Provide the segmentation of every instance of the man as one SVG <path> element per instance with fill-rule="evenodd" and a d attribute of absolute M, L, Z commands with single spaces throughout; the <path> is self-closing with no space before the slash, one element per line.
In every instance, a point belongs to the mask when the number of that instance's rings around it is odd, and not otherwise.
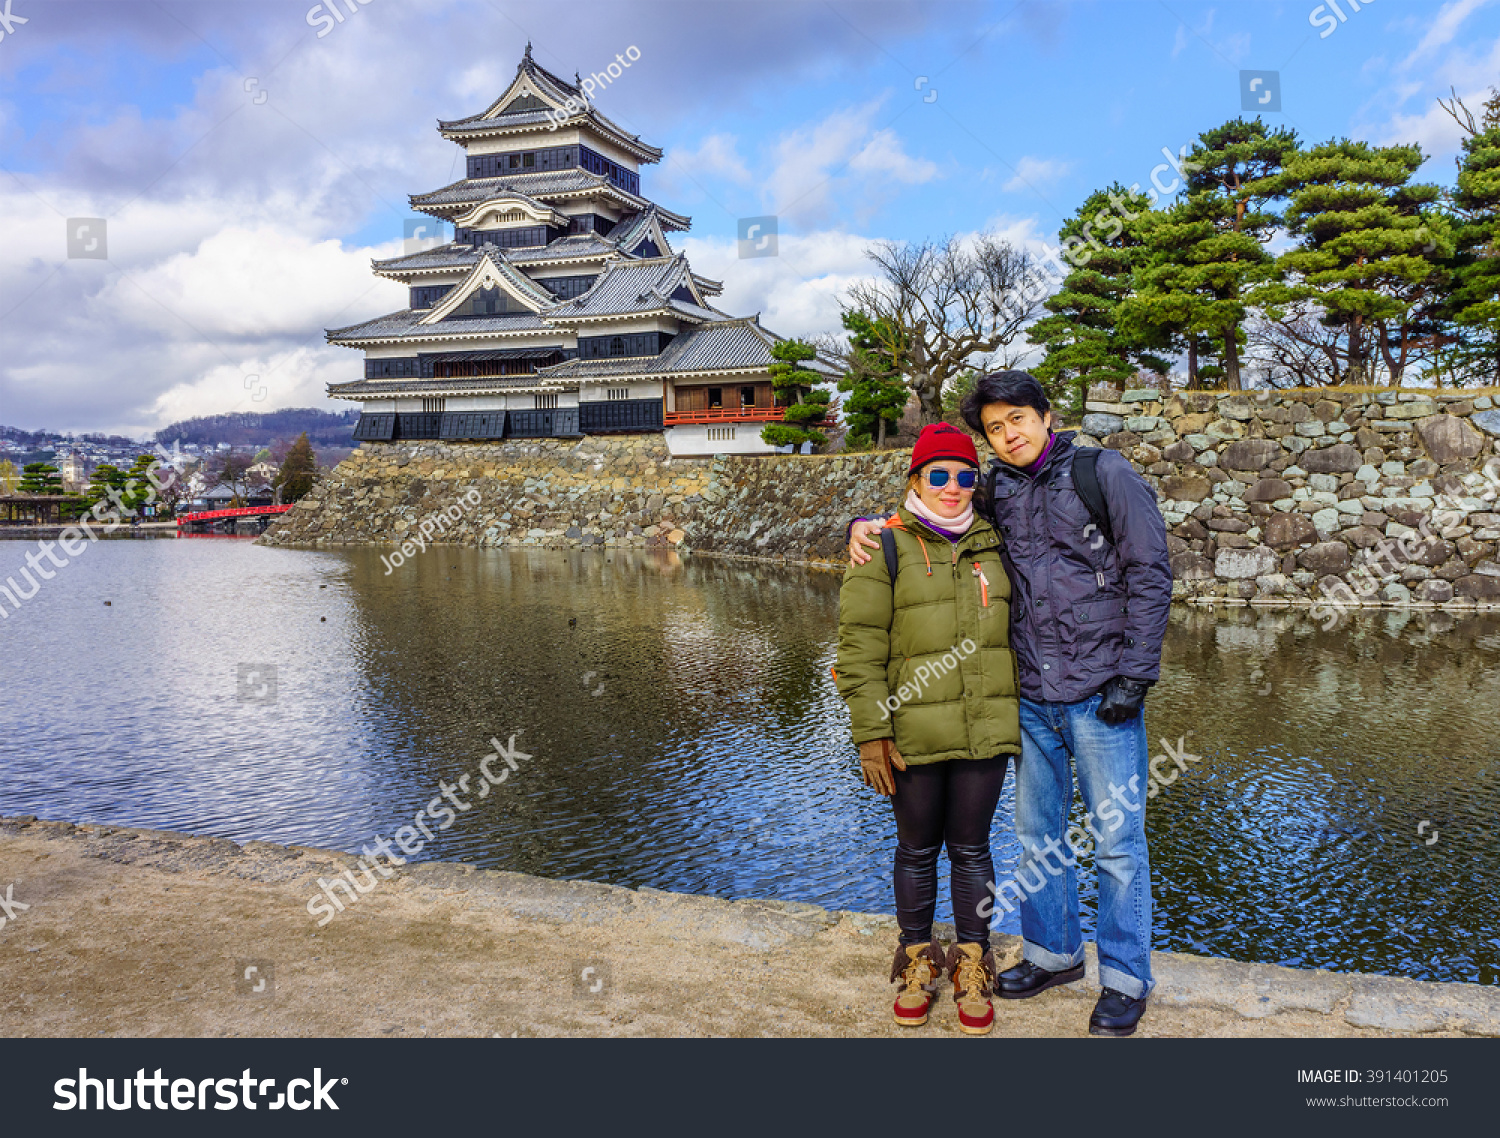
<path fill-rule="evenodd" d="M 1150 969 L 1151 895 L 1144 819 L 1149 755 L 1142 708 L 1148 687 L 1157 680 L 1171 596 L 1171 574 L 1164 525 L 1152 489 L 1117 451 L 1084 452 L 1073 446 L 1074 432 L 1054 433 L 1050 403 L 1039 383 L 1024 371 L 1004 371 L 982 376 L 962 405 L 963 418 L 992 447 L 990 510 L 1005 539 L 1004 557 L 1013 588 L 1011 637 L 1020 676 L 1022 749 L 1016 773 L 1017 831 L 1024 853 L 1017 875 L 1029 893 L 1021 905 L 1023 961 L 997 979 L 996 993 L 1006 999 L 1025 999 L 1085 975 L 1075 860 L 1062 850 L 1062 840 L 1077 854 L 1068 821 L 1075 768 L 1096 847 L 1100 892 L 1096 936 L 1102 992 L 1090 1018 L 1091 1034 L 1127 1037 L 1135 1031 L 1154 984 Z M 851 528 L 850 559 L 862 564 L 878 546 L 879 523 L 860 520 Z M 1086 459 L 1074 484 L 1075 462 L 1092 452 L 1102 515 L 1091 513 Z"/>

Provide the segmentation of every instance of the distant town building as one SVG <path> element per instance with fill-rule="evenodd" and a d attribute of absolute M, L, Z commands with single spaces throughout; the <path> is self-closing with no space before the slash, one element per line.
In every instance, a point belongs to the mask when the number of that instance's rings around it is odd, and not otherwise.
<path fill-rule="evenodd" d="M 56 456 L 54 461 L 58 468 L 63 487 L 66 492 L 73 493 L 86 489 L 89 483 L 89 462 L 75 450 Z"/>
<path fill-rule="evenodd" d="M 684 254 L 672 251 L 667 234 L 689 230 L 690 220 L 641 196 L 640 166 L 660 161 L 663 153 L 598 113 L 579 88 L 537 65 L 528 44 L 511 85 L 482 113 L 438 124 L 440 135 L 465 149 L 466 178 L 410 199 L 413 209 L 454 225 L 453 242 L 372 264 L 374 272 L 409 286 L 407 309 L 327 333 L 328 342 L 365 351 L 364 378 L 328 385 L 328 395 L 361 404 L 354 440 L 564 438 L 609 433 L 663 431 L 672 454 L 765 453 L 774 450 L 759 438 L 764 423 L 782 419 L 768 371 L 777 337 L 754 316 L 732 317 L 711 305 L 722 285 L 694 274 Z"/>

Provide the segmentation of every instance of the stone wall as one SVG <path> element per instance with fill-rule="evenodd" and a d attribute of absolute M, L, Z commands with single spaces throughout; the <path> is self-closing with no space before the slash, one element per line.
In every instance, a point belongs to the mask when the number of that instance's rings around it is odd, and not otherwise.
<path fill-rule="evenodd" d="M 671 457 L 660 433 L 569 440 L 545 439 L 493 443 L 364 443 L 259 539 L 266 544 L 402 543 L 419 535 L 426 523 L 431 540 L 468 545 L 582 546 L 597 545 L 677 545 L 685 539 L 681 526 L 691 517 L 709 480 L 711 459 Z"/>
<path fill-rule="evenodd" d="M 1500 522 L 1494 491 L 1500 484 L 1481 473 L 1486 460 L 1495 455 L 1500 416 L 1489 395 L 1335 391 L 1163 394 L 1154 390 L 1125 391 L 1118 402 L 1088 402 L 1081 440 L 1124 452 L 1155 487 L 1170 534 L 1176 595 L 1305 604 L 1361 592 L 1372 603 L 1475 604 L 1500 599 L 1500 565 L 1495 561 Z M 1358 562 L 1371 554 L 1380 556 L 1379 567 L 1362 572 Z"/>
<path fill-rule="evenodd" d="M 1500 505 L 1481 468 L 1497 454 L 1500 414 L 1490 395 L 1336 391 L 1172 394 L 1143 389 L 1087 405 L 1080 443 L 1120 449 L 1155 487 L 1169 533 L 1177 597 L 1195 600 L 1280 605 L 1312 604 L 1332 595 L 1359 603 L 1466 606 L 1500 604 Z M 446 522 L 431 540 L 482 545 L 583 546 L 663 546 L 719 555 L 841 564 L 846 521 L 853 516 L 888 511 L 898 498 L 910 452 L 853 455 L 672 458 L 659 434 L 569 440 L 537 440 L 493 444 L 420 442 L 363 445 L 260 540 L 270 543 L 402 543 L 442 512 Z M 1373 573 L 1359 564 L 1373 554 L 1385 558 Z"/>

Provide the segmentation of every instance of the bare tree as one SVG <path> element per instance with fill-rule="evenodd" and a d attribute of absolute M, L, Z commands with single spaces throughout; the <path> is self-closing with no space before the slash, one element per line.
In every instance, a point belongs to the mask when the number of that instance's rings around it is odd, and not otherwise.
<path fill-rule="evenodd" d="M 864 312 L 880 330 L 883 348 L 897 361 L 899 371 L 919 401 L 922 419 L 926 424 L 942 419 L 942 392 L 946 383 L 1001 350 L 1007 360 L 1018 356 L 1006 350 L 1039 313 L 1048 290 L 1046 275 L 1030 253 L 986 232 L 967 243 L 956 237 L 910 243 L 878 242 L 865 253 L 882 270 L 879 278 L 858 283 L 849 290 L 846 307 Z"/>
<path fill-rule="evenodd" d="M 1277 388 L 1310 388 L 1330 386 L 1340 382 L 1346 350 L 1344 329 L 1323 324 L 1320 310 L 1308 303 L 1299 303 L 1273 317 L 1265 313 L 1247 324 L 1247 333 L 1249 362 L 1258 366 L 1270 386 Z"/>

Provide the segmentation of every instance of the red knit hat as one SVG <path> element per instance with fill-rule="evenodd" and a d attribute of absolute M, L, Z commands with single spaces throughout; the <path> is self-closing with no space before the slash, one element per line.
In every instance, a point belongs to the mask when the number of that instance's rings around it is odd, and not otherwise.
<path fill-rule="evenodd" d="M 950 459 L 965 462 L 977 468 L 980 464 L 974 442 L 967 433 L 946 422 L 940 422 L 923 428 L 913 449 L 909 474 L 930 462 Z"/>

